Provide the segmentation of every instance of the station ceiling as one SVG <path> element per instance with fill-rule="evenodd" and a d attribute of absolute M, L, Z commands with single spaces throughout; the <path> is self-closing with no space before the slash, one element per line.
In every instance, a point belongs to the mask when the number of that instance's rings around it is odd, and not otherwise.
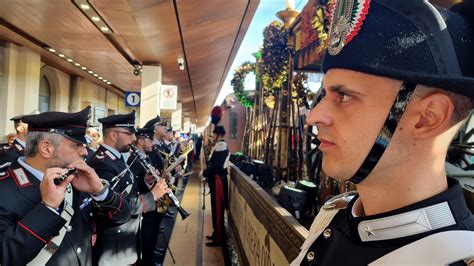
<path fill-rule="evenodd" d="M 162 65 L 162 84 L 178 85 L 178 99 L 183 105 L 183 114 L 190 117 L 200 126 L 204 125 L 258 5 L 259 0 L 63 0 L 0 0 L 0 40 L 28 47 L 40 53 L 43 61 L 48 64 L 72 75 L 80 76 L 109 89 L 122 94 L 126 91 L 139 91 L 141 86 L 141 77 L 133 75 L 134 65 Z M 186 67 L 183 71 L 179 70 L 177 58 L 184 58 Z M 89 69 L 111 83 L 107 84 L 88 73 Z M 75 61 L 71 63 L 58 56 L 60 53 Z M 55 49 L 55 53 L 48 52 L 47 47 Z M 73 65 L 78 62 L 82 67 Z M 80 67 L 88 68 L 84 72 Z M 92 16 L 98 17 L 93 21 Z"/>

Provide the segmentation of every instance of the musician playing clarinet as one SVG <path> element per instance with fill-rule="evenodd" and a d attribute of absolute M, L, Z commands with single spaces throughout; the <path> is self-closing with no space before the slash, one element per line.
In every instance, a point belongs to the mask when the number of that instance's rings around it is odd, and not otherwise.
<path fill-rule="evenodd" d="M 114 190 L 124 195 L 126 199 L 124 203 L 130 205 L 132 215 L 130 221 L 122 225 L 110 224 L 106 225 L 101 229 L 98 242 L 94 249 L 95 258 L 100 265 L 127 265 L 136 263 L 140 259 L 139 240 L 139 231 L 141 216 L 144 213 L 155 211 L 155 202 L 159 200 L 167 191 L 167 185 L 163 182 L 158 183 L 147 193 L 143 194 L 139 194 L 138 189 L 138 179 L 132 174 L 121 153 L 128 152 L 132 143 L 136 141 L 135 112 L 127 114 L 114 115 L 99 119 L 103 126 L 103 133 L 104 139 L 97 151 L 92 157 L 89 163 L 91 167 L 95 169 L 100 176 L 108 180 Z"/>
<path fill-rule="evenodd" d="M 163 214 L 156 211 L 144 212 L 141 227 L 141 236 L 140 241 L 142 249 L 142 257 L 139 265 L 154 265 L 153 258 L 156 253 L 157 258 L 163 256 L 166 251 L 163 249 L 155 249 L 158 237 L 161 222 Z M 136 157 L 140 155 L 132 153 L 127 162 L 130 166 L 131 170 L 138 180 L 138 191 L 141 196 L 150 192 L 150 186 L 154 180 L 150 174 Z M 136 135 L 135 133 L 137 139 L 135 143 L 136 149 L 135 153 L 139 153 L 150 164 L 152 163 L 148 155 L 153 149 L 154 127 L 148 128 L 138 128 Z"/>
<path fill-rule="evenodd" d="M 123 204 L 122 195 L 111 190 L 108 182 L 99 178 L 95 171 L 82 160 L 87 156 L 85 135 L 88 117 L 91 107 L 76 113 L 46 112 L 41 114 L 24 116 L 22 120 L 30 125 L 26 140 L 25 156 L 19 158 L 0 170 L 0 233 L 1 241 L 0 256 L 2 265 L 92 265 L 92 247 L 95 243 L 97 224 L 104 222 L 118 224 L 126 222 L 130 217 L 129 205 Z"/>

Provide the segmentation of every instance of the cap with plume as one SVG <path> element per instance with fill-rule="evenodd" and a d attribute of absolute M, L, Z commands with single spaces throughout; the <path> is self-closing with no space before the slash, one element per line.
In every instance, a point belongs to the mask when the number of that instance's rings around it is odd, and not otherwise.
<path fill-rule="evenodd" d="M 217 125 L 219 122 L 222 116 L 222 114 L 223 112 L 221 107 L 220 106 L 216 106 L 212 109 L 211 114 L 211 123 L 215 125 Z"/>

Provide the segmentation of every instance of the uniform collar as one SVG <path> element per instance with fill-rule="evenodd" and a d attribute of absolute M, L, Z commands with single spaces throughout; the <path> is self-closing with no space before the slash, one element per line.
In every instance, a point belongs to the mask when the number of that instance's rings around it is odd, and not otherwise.
<path fill-rule="evenodd" d="M 44 174 L 44 173 L 29 165 L 24 161 L 25 159 L 25 157 L 23 156 L 18 158 L 18 163 L 25 169 L 38 179 L 41 182 L 43 178 Z"/>
<path fill-rule="evenodd" d="M 110 146 L 103 143 L 100 145 L 102 146 L 106 149 L 110 151 L 115 157 L 116 155 L 116 158 L 122 158 L 121 155 L 122 155 L 119 151 L 115 149 Z"/>
<path fill-rule="evenodd" d="M 23 141 L 17 138 L 13 141 L 17 142 L 17 144 L 22 145 L 20 146 L 24 149 L 26 145 L 27 144 Z"/>
<path fill-rule="evenodd" d="M 425 200 L 396 210 L 380 214 L 361 217 L 354 217 L 353 212 L 354 204 L 360 199 L 357 195 L 349 205 L 347 213 L 349 219 L 350 229 L 353 235 L 362 242 L 368 242 L 397 239 L 424 234 L 428 234 L 433 231 L 454 225 L 469 215 L 463 194 L 462 189 L 457 181 L 453 179 L 448 179 L 448 190 Z"/>

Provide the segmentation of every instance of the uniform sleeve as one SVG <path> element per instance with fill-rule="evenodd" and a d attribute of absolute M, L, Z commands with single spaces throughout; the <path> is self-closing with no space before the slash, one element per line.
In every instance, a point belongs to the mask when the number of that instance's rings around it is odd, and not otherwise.
<path fill-rule="evenodd" d="M 33 259 L 40 251 L 54 236 L 58 234 L 61 228 L 67 222 L 62 217 L 54 213 L 41 203 L 39 203 L 23 217 L 19 221 L 15 221 L 15 217 L 12 217 L 11 212 L 4 207 L 0 207 L 0 237 L 2 241 L 1 252 L 1 265 L 24 265 Z"/>
<path fill-rule="evenodd" d="M 93 162 L 88 163 L 91 168 L 93 168 L 99 177 L 108 181 L 111 182 L 111 181 L 116 175 L 114 171 L 109 167 L 103 163 L 101 162 L 91 161 Z"/>
<path fill-rule="evenodd" d="M 138 198 L 131 195 L 126 196 L 128 197 L 124 197 L 119 193 L 115 192 L 109 194 L 115 194 L 121 198 L 119 202 L 117 197 L 117 204 L 121 202 L 121 208 L 127 208 L 128 216 L 123 217 L 130 219 L 130 215 L 136 215 L 144 212 L 148 212 L 154 210 L 155 206 L 153 197 L 151 193 L 144 194 L 138 196 Z M 112 179 L 117 175 L 109 166 L 102 162 L 94 163 L 93 161 L 90 166 L 94 168 L 99 177 L 107 180 L 112 183 Z M 112 218 L 116 215 L 114 211 L 110 210 L 103 210 L 99 213 L 104 217 L 109 217 L 109 221 L 106 221 L 107 225 L 111 223 L 115 225 L 120 224 L 123 220 L 114 221 Z"/>
<path fill-rule="evenodd" d="M 131 215 L 131 211 L 130 204 L 125 200 L 121 194 L 113 191 L 110 188 L 107 197 L 102 201 L 94 201 L 94 208 L 97 215 L 99 219 L 110 224 L 119 225 L 124 223 L 130 220 Z"/>

